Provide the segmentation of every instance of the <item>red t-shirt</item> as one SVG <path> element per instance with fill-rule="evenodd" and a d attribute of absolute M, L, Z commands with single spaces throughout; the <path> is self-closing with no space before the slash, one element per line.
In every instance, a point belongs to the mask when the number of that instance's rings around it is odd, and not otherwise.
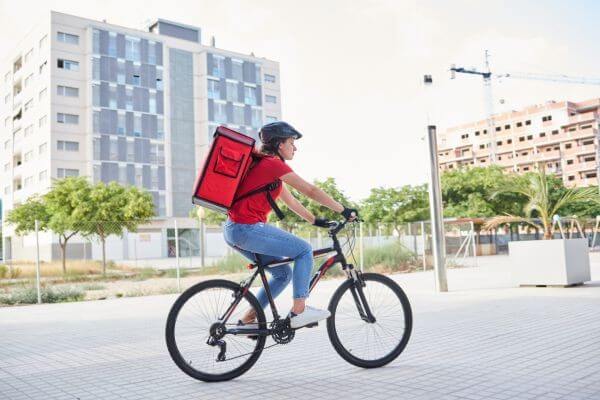
<path fill-rule="evenodd" d="M 279 158 L 274 156 L 265 156 L 262 160 L 258 161 L 248 172 L 246 176 L 239 186 L 237 193 L 241 195 L 271 183 L 293 170 L 286 163 Z M 261 222 L 265 223 L 271 210 L 271 207 L 267 199 L 266 192 L 260 192 L 235 202 L 229 210 L 228 215 L 231 220 L 236 223 L 251 224 Z M 277 199 L 282 191 L 282 185 L 270 192 L 273 199 Z"/>

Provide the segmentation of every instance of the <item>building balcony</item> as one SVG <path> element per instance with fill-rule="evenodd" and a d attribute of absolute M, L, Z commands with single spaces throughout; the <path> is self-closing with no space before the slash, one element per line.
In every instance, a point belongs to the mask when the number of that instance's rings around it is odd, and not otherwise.
<path fill-rule="evenodd" d="M 533 141 L 529 140 L 523 141 L 524 142 L 519 142 L 518 139 L 517 140 L 514 144 L 514 148 L 516 151 L 520 151 L 529 149 L 533 149 L 534 145 Z"/>
<path fill-rule="evenodd" d="M 23 173 L 23 169 L 24 169 L 23 165 L 19 162 L 19 165 L 15 164 L 15 166 L 13 169 L 13 176 L 14 178 L 18 178 L 22 177 Z"/>
<path fill-rule="evenodd" d="M 595 121 L 596 117 L 594 110 L 589 112 L 574 115 L 569 117 L 569 124 L 581 123 L 586 122 L 591 122 Z"/>
<path fill-rule="evenodd" d="M 593 171 L 597 169 L 597 162 L 595 161 L 590 161 L 586 162 L 576 163 L 570 165 L 566 165 L 564 169 L 566 173 L 569 173 L 583 171 Z"/>
<path fill-rule="evenodd" d="M 590 145 L 577 146 L 567 149 L 564 150 L 564 155 L 569 156 L 588 154 L 596 153 L 596 149 L 594 144 L 588 144 Z"/>
<path fill-rule="evenodd" d="M 560 150 L 553 150 L 549 151 L 540 151 L 537 153 L 532 155 L 532 159 L 536 161 L 543 161 L 556 159 L 560 159 L 561 155 L 561 154 Z"/>
<path fill-rule="evenodd" d="M 574 131 L 568 132 L 568 137 L 574 139 L 593 137 L 597 135 L 597 130 L 593 128 L 589 128 L 585 129 L 582 129 Z"/>

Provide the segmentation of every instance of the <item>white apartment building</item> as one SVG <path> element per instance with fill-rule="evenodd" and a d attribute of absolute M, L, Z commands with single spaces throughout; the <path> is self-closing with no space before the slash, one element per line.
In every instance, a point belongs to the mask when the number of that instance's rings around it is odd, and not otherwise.
<path fill-rule="evenodd" d="M 132 243 L 136 241 L 136 258 L 158 258 L 173 255 L 174 239 L 173 220 L 177 218 L 180 235 L 193 245 L 186 251 L 196 253 L 199 245 L 197 224 L 189 217 L 193 185 L 216 126 L 222 124 L 256 137 L 258 130 L 264 123 L 281 119 L 281 101 L 279 64 L 271 60 L 224 50 L 201 43 L 201 28 L 158 19 L 145 30 L 138 30 L 51 11 L 47 19 L 36 25 L 0 65 L 0 193 L 3 221 L 9 211 L 32 195 L 48 191 L 53 180 L 71 176 L 86 176 L 93 182 L 117 181 L 124 185 L 134 185 L 150 192 L 154 200 L 157 218 L 137 234 L 123 238 L 112 238 L 108 247 L 109 259 L 127 259 L 131 257 Z M 32 237 L 17 237 L 5 223 L 3 229 L 3 259 L 31 259 Z M 98 249 L 77 239 L 71 245 L 67 256 L 77 258 L 99 258 Z M 42 260 L 59 258 L 58 239 L 45 232 L 41 237 Z"/>

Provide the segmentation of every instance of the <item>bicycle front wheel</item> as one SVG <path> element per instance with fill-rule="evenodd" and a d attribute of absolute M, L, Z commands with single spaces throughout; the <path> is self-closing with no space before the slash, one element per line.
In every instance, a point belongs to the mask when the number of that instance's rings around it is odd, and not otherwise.
<path fill-rule="evenodd" d="M 336 290 L 329 304 L 330 317 L 327 322 L 328 335 L 333 346 L 339 355 L 351 364 L 365 368 L 374 368 L 383 366 L 397 358 L 405 348 L 410 338 L 412 327 L 412 312 L 408 298 L 398 284 L 384 275 L 373 273 L 362 274 L 363 286 L 351 279 L 347 280 Z M 365 314 L 368 307 L 374 319 L 370 320 Z"/>
<path fill-rule="evenodd" d="M 241 375 L 252 367 L 259 357 L 265 345 L 266 337 L 260 335 L 254 340 L 247 337 L 230 334 L 218 334 L 221 319 L 230 309 L 230 314 L 225 323 L 225 327 L 232 329 L 248 310 L 254 311 L 260 329 L 266 329 L 266 322 L 264 312 L 255 296 L 249 290 L 239 299 L 240 285 L 226 280 L 209 280 L 197 284 L 188 289 L 179 296 L 169 312 L 166 327 L 166 343 L 172 359 L 181 370 L 193 378 L 209 382 L 230 380 Z"/>

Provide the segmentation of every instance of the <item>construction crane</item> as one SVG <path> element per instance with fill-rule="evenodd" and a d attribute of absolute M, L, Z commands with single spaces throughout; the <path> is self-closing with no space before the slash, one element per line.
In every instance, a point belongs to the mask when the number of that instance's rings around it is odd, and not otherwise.
<path fill-rule="evenodd" d="M 573 77 L 561 74 L 545 74 L 523 73 L 512 73 L 494 74 L 490 71 L 489 60 L 489 51 L 485 49 L 485 71 L 479 71 L 474 68 L 457 67 L 453 64 L 450 69 L 451 75 L 451 79 L 455 79 L 457 73 L 465 74 L 478 75 L 483 78 L 485 102 L 486 103 L 487 125 L 487 129 L 490 134 L 491 140 L 491 155 L 490 157 L 493 164 L 496 160 L 496 150 L 495 129 L 493 109 L 492 78 L 507 78 L 529 80 L 550 81 L 569 84 L 600 85 L 600 78 Z"/>

